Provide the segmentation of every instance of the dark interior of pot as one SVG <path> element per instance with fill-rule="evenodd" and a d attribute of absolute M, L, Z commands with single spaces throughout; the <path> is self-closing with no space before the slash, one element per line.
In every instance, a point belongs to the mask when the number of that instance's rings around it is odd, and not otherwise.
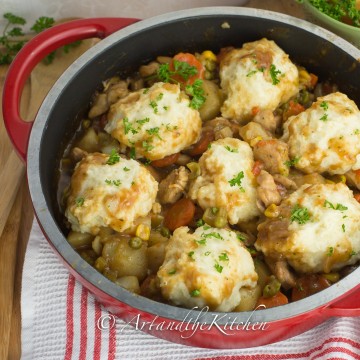
<path fill-rule="evenodd" d="M 112 41 L 111 46 L 98 47 L 99 50 L 84 67 L 68 80 L 48 115 L 48 123 L 42 134 L 40 149 L 39 169 L 43 192 L 49 212 L 61 228 L 61 221 L 57 218 L 58 208 L 56 197 L 56 181 L 53 169 L 58 168 L 60 159 L 64 149 L 78 126 L 77 120 L 88 110 L 90 100 L 95 91 L 101 87 L 101 82 L 117 74 L 121 76 L 129 75 L 141 65 L 148 62 L 159 55 L 172 55 L 180 51 L 199 52 L 210 49 L 216 53 L 223 47 L 230 46 L 241 47 L 243 43 L 258 40 L 264 37 L 275 41 L 290 57 L 293 62 L 303 65 L 310 71 L 318 75 L 320 79 L 330 79 L 339 85 L 339 89 L 360 105 L 360 93 L 358 87 L 360 76 L 360 62 L 356 60 L 344 50 L 305 29 L 284 22 L 242 15 L 208 15 L 200 17 L 193 17 L 190 12 L 189 18 L 173 20 L 153 25 L 148 28 L 123 37 L 115 35 L 107 40 Z"/>

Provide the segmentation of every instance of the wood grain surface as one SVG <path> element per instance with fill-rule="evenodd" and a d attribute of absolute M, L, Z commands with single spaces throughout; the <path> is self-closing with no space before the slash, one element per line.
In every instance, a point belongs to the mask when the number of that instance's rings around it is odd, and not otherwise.
<path fill-rule="evenodd" d="M 21 355 L 21 322 L 20 303 L 22 270 L 26 246 L 33 219 L 33 214 L 31 202 L 27 187 L 25 176 L 25 168 L 14 152 L 5 130 L 2 119 L 0 119 L 0 167 L 1 171 L 0 182 L 0 340 L 0 360 L 7 359 L 19 359 Z M 93 43 L 85 41 L 80 47 L 68 54 L 63 53 L 56 57 L 54 63 L 48 66 L 40 64 L 35 68 L 26 86 L 22 97 L 21 112 L 24 118 L 30 120 L 35 117 L 37 110 L 48 90 L 68 65 Z M 249 0 L 247 7 L 261 8 L 285 13 L 299 17 L 304 17 L 303 11 L 300 5 L 294 0 Z M 2 92 L 3 83 L 8 68 L 4 66 L 0 66 L 0 96 Z M 121 16 L 120 12 L 116 15 Z"/>

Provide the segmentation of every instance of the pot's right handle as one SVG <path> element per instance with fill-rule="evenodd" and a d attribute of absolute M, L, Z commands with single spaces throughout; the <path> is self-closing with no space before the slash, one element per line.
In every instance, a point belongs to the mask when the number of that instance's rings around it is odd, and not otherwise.
<path fill-rule="evenodd" d="M 344 298 L 339 300 L 334 303 L 323 309 L 324 314 L 329 317 L 356 317 L 360 316 L 360 287 L 354 291 L 350 294 L 345 296 Z"/>
<path fill-rule="evenodd" d="M 76 20 L 57 25 L 40 33 L 27 43 L 18 54 L 9 67 L 4 85 L 3 94 L 3 115 L 6 128 L 10 138 L 18 154 L 25 161 L 29 137 L 32 125 L 32 122 L 27 122 L 22 119 L 20 115 L 20 104 L 21 94 L 26 81 L 34 67 L 46 56 L 58 48 L 67 44 L 80 40 L 91 38 L 103 38 L 139 20 L 138 19 L 126 18 L 93 18 Z"/>

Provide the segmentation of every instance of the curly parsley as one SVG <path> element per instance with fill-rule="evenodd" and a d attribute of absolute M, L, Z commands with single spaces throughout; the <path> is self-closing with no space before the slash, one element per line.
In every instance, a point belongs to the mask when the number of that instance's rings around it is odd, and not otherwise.
<path fill-rule="evenodd" d="M 278 77 L 280 75 L 282 75 L 282 72 L 276 68 L 277 67 L 273 64 L 271 64 L 270 67 L 270 75 L 272 80 L 272 84 L 275 85 L 277 85 L 280 81 Z"/>
<path fill-rule="evenodd" d="M 203 95 L 205 94 L 203 88 L 203 81 L 199 79 L 196 79 L 192 85 L 188 85 L 185 87 L 185 91 L 188 95 L 192 97 L 192 98 L 189 105 L 190 107 L 196 110 L 202 107 L 206 100 L 206 97 Z"/>
<path fill-rule="evenodd" d="M 241 182 L 244 177 L 244 173 L 245 172 L 241 171 L 232 179 L 228 181 L 231 187 L 236 186 L 236 185 L 240 188 L 241 192 L 245 192 L 245 190 L 242 186 Z"/>
<path fill-rule="evenodd" d="M 116 151 L 115 149 L 112 149 L 108 159 L 106 163 L 106 164 L 111 165 L 113 165 L 119 162 L 120 160 L 120 156 Z"/>
<path fill-rule="evenodd" d="M 290 218 L 291 222 L 294 222 L 295 221 L 300 224 L 304 224 L 310 220 L 310 215 L 308 209 L 305 207 L 301 207 L 301 206 L 297 204 L 292 210 L 291 212 L 291 216 Z"/>

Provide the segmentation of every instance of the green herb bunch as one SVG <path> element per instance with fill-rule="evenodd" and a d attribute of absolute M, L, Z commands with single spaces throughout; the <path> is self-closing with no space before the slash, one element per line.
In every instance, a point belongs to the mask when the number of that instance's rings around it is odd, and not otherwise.
<path fill-rule="evenodd" d="M 13 14 L 9 12 L 2 15 L 6 22 L 2 35 L 0 38 L 0 65 L 10 64 L 16 55 L 29 39 L 24 32 L 23 27 L 26 23 L 26 20 L 22 17 Z M 53 26 L 56 21 L 52 18 L 43 16 L 38 18 L 31 28 L 32 33 L 37 34 Z M 81 41 L 78 41 L 63 47 L 63 51 L 67 53 L 71 47 L 79 45 Z M 50 64 L 53 60 L 56 52 L 53 52 L 44 59 L 44 62 Z"/>
<path fill-rule="evenodd" d="M 354 27 L 360 27 L 360 10 L 357 9 L 356 4 L 356 0 L 343 0 L 339 1 L 325 0 L 308 0 L 312 5 L 325 14 L 339 21 L 346 22 L 346 23 L 350 22 Z M 300 2 L 304 2 L 299 0 L 298 0 Z"/>

